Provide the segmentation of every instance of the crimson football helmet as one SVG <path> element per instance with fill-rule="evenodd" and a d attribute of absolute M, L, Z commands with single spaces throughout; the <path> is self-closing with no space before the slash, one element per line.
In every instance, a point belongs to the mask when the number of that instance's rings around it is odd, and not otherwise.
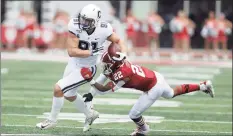
<path fill-rule="evenodd" d="M 126 59 L 126 55 L 123 53 L 121 53 L 121 51 L 119 47 L 119 45 L 113 44 L 112 44 L 108 47 L 108 51 L 104 53 L 101 59 L 102 61 L 102 66 L 103 72 L 105 75 L 109 75 L 110 74 L 116 70 L 123 64 L 125 59 Z"/>

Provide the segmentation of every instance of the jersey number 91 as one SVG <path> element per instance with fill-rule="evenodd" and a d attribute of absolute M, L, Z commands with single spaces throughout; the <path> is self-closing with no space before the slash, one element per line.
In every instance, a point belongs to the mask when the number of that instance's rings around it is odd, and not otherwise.
<path fill-rule="evenodd" d="M 91 45 L 93 51 L 94 50 L 98 47 L 97 46 L 98 43 L 97 42 L 93 42 L 89 43 L 88 41 L 79 40 L 79 43 L 78 48 L 82 50 L 89 50 L 89 49 Z"/>

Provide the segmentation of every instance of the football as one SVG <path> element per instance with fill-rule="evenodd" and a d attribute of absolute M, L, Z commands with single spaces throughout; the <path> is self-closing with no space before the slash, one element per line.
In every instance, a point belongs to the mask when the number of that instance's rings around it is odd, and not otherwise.
<path fill-rule="evenodd" d="M 117 52 L 121 52 L 121 49 L 119 45 L 114 43 L 111 43 L 108 48 L 108 53 L 110 56 L 111 57 L 115 56 L 115 57 L 119 56 L 115 53 Z"/>

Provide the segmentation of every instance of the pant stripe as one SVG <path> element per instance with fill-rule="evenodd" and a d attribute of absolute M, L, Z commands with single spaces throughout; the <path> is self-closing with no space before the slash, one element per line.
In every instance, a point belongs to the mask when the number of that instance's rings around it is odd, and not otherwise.
<path fill-rule="evenodd" d="M 83 81 L 80 81 L 71 85 L 68 86 L 63 89 L 62 88 L 63 93 L 67 93 L 66 92 L 73 89 L 86 83 L 88 82 L 85 80 L 81 80 Z M 96 73 L 96 69 L 97 69 L 96 65 L 93 67 L 91 67 L 92 75 L 93 77 Z"/>
<path fill-rule="evenodd" d="M 96 64 L 93 68 L 92 66 L 93 70 L 92 71 L 92 76 L 94 77 L 96 73 L 97 69 L 97 68 Z"/>
<path fill-rule="evenodd" d="M 64 93 L 65 93 L 70 90 L 79 86 L 80 84 L 88 82 L 85 80 L 81 80 L 83 81 L 80 81 L 71 85 L 70 85 L 66 87 L 62 90 L 63 92 Z"/>

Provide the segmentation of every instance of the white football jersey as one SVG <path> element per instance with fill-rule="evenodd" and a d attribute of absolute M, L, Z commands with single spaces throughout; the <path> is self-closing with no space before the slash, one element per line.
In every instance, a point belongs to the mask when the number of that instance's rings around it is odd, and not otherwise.
<path fill-rule="evenodd" d="M 105 46 L 103 44 L 107 39 L 113 32 L 113 30 L 112 26 L 108 23 L 103 21 L 99 21 L 98 26 L 95 28 L 94 32 L 90 35 L 88 35 L 86 31 L 80 29 L 77 18 L 72 18 L 69 22 L 68 26 L 68 30 L 79 38 L 79 43 L 77 43 L 78 48 L 84 50 L 89 50 L 91 47 L 93 51 L 94 50 L 101 47 L 101 46 Z M 90 67 L 95 65 L 99 62 L 98 61 L 100 55 L 96 55 L 94 56 L 90 56 L 86 58 L 72 57 L 69 60 L 73 62 L 77 64 L 76 65 L 83 67 Z M 102 53 L 101 50 L 100 53 Z"/>

